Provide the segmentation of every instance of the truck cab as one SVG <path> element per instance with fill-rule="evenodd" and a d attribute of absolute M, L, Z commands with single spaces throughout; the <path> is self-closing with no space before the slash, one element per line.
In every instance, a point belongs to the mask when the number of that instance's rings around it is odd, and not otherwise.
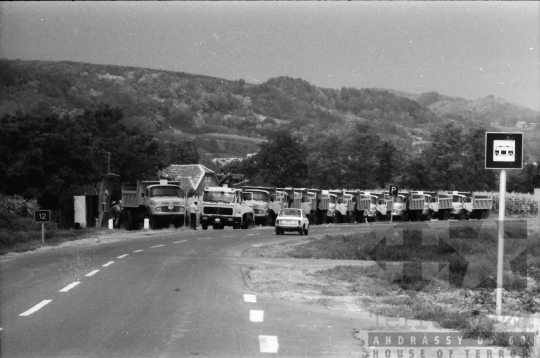
<path fill-rule="evenodd" d="M 335 213 L 336 209 L 337 195 L 333 193 L 332 193 L 328 190 L 323 190 L 322 193 L 323 198 L 327 197 L 328 199 L 328 206 L 326 218 L 327 222 L 335 222 Z"/>
<path fill-rule="evenodd" d="M 265 226 L 271 223 L 271 217 L 269 208 L 270 198 L 271 193 L 275 190 L 274 188 L 256 187 L 251 187 L 243 186 L 242 189 L 247 192 L 251 192 L 253 195 L 253 208 L 255 220 L 255 224 L 259 224 Z"/>
<path fill-rule="evenodd" d="M 398 194 L 395 198 L 394 201 L 392 213 L 393 218 L 400 219 L 404 221 L 408 219 L 407 216 L 407 196 L 402 194 Z"/>
<path fill-rule="evenodd" d="M 377 207 L 379 199 L 379 197 L 373 193 L 369 192 L 361 192 L 361 194 L 365 195 L 369 195 L 370 199 L 370 204 L 369 208 L 367 212 L 367 221 L 369 222 L 373 222 L 377 220 Z"/>
<path fill-rule="evenodd" d="M 202 204 L 202 211 L 200 219 L 203 230 L 207 230 L 209 225 L 212 225 L 214 230 L 222 229 L 226 226 L 231 226 L 235 229 L 247 229 L 254 223 L 253 192 L 247 192 L 241 189 L 224 187 L 208 187 L 204 189 Z"/>
<path fill-rule="evenodd" d="M 145 219 L 149 219 L 150 228 L 157 229 L 169 226 L 172 222 L 176 228 L 183 225 L 186 208 L 186 204 L 184 192 L 180 187 L 180 183 L 175 181 L 159 180 L 161 181 L 138 181 L 136 187 L 126 187 L 122 188 L 122 197 L 123 209 L 126 220 L 126 230 L 138 230 L 142 225 Z"/>
<path fill-rule="evenodd" d="M 469 218 L 467 210 L 465 207 L 466 200 L 466 196 L 458 193 L 459 192 L 455 191 L 452 194 L 452 208 L 451 217 L 455 218 L 459 220 L 468 220 Z"/>
<path fill-rule="evenodd" d="M 269 195 L 269 202 L 268 213 L 270 222 L 272 226 L 275 225 L 275 221 L 281 209 L 288 208 L 289 206 L 289 198 L 288 194 L 284 191 L 276 189 Z"/>

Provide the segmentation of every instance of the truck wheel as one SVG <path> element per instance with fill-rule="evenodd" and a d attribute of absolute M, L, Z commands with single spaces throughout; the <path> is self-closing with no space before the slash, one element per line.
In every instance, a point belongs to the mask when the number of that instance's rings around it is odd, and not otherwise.
<path fill-rule="evenodd" d="M 128 221 L 127 223 L 127 227 L 129 231 L 136 230 L 138 230 L 138 223 L 136 220 L 136 216 L 134 212 L 130 210 L 130 211 L 127 212 Z"/>
<path fill-rule="evenodd" d="M 149 219 L 150 229 L 155 230 L 159 229 L 159 222 L 157 217 L 151 216 Z"/>
<path fill-rule="evenodd" d="M 208 225 L 206 224 L 202 224 L 201 227 L 202 225 L 202 230 L 207 230 L 208 229 Z"/>

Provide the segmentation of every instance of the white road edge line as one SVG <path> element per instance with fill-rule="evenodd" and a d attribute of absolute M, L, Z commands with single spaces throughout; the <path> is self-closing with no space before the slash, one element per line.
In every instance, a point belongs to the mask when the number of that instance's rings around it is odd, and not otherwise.
<path fill-rule="evenodd" d="M 256 295 L 252 294 L 244 294 L 243 297 L 244 297 L 244 301 L 247 302 L 251 303 L 255 303 L 257 302 L 256 297 Z"/>
<path fill-rule="evenodd" d="M 264 311 L 260 310 L 250 310 L 250 322 L 263 322 L 264 320 Z"/>
<path fill-rule="evenodd" d="M 94 270 L 84 276 L 88 277 L 92 276 L 98 272 L 100 271 L 98 270 Z"/>
<path fill-rule="evenodd" d="M 155 248 L 165 246 L 163 244 L 161 245 L 152 246 L 151 248 Z"/>
<path fill-rule="evenodd" d="M 145 250 L 140 249 L 142 250 L 137 250 L 132 253 L 134 253 L 143 251 Z"/>
<path fill-rule="evenodd" d="M 114 263 L 114 261 L 109 261 L 109 262 L 101 266 L 106 267 Z"/>
<path fill-rule="evenodd" d="M 123 255 L 122 255 L 116 258 L 123 258 L 129 255 L 130 254 L 125 254 Z"/>
<path fill-rule="evenodd" d="M 259 335 L 260 351 L 262 353 L 278 353 L 279 346 L 278 343 L 278 337 L 276 336 L 267 336 Z"/>
<path fill-rule="evenodd" d="M 49 303 L 53 301 L 51 300 L 43 300 L 43 301 L 36 305 L 30 309 L 20 314 L 19 316 L 28 316 L 33 313 L 37 311 Z"/>
<path fill-rule="evenodd" d="M 178 243 L 185 242 L 188 240 L 184 240 L 180 241 L 174 242 L 172 243 Z"/>
<path fill-rule="evenodd" d="M 66 292 L 68 291 L 79 284 L 81 283 L 79 282 L 74 282 L 69 285 L 65 287 L 59 291 L 57 292 Z"/>

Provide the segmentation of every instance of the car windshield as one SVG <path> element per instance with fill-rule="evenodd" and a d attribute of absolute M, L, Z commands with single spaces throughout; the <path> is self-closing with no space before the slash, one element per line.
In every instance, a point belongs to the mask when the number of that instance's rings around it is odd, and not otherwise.
<path fill-rule="evenodd" d="M 233 203 L 235 199 L 235 197 L 234 192 L 214 191 L 205 191 L 203 197 L 203 201 L 206 202 L 214 202 Z"/>
<path fill-rule="evenodd" d="M 155 187 L 150 189 L 150 197 L 180 197 L 181 193 L 181 189 L 180 188 L 170 187 Z"/>
<path fill-rule="evenodd" d="M 296 209 L 282 209 L 279 214 L 279 216 L 291 216 L 300 217 L 301 215 L 301 211 Z"/>

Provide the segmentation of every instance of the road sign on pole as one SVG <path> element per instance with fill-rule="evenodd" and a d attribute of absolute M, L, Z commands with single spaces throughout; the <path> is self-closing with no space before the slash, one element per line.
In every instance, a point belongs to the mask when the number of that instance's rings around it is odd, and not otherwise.
<path fill-rule="evenodd" d="M 507 169 L 523 169 L 523 133 L 511 132 L 513 133 L 486 132 L 485 141 L 485 169 L 501 169 L 500 178 L 499 209 L 498 238 L 497 273 L 496 302 L 496 314 L 501 316 L 502 310 L 503 275 L 504 253 L 504 224 L 505 216 L 506 172 Z"/>
<path fill-rule="evenodd" d="M 392 196 L 397 197 L 399 192 L 399 186 L 395 185 L 389 185 L 389 195 Z"/>
<path fill-rule="evenodd" d="M 485 143 L 485 169 L 523 169 L 523 133 L 519 133 L 513 132 L 509 133 L 491 132 L 486 132 Z"/>
<path fill-rule="evenodd" d="M 35 210 L 34 213 L 34 221 L 42 224 L 42 244 L 44 244 L 45 230 L 45 223 L 51 221 L 51 214 L 50 210 Z"/>

